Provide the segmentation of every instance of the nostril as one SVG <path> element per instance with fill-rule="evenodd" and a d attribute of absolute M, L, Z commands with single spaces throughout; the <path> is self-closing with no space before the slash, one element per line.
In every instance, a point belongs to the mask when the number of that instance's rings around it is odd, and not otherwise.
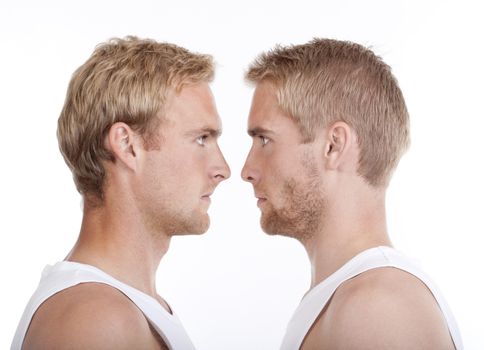
<path fill-rule="evenodd" d="M 244 167 L 240 175 L 241 175 L 242 180 L 248 182 L 254 182 L 255 180 L 254 174 L 252 170 L 247 169 Z"/>

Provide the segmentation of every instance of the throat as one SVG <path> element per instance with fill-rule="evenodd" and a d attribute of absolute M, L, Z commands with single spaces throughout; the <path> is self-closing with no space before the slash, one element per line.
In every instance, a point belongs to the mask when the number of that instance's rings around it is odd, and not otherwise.
<path fill-rule="evenodd" d="M 360 234 L 344 240 L 337 240 L 321 239 L 316 236 L 310 241 L 304 243 L 311 265 L 311 284 L 310 288 L 312 288 L 327 278 L 343 266 L 347 262 L 360 253 L 368 249 L 379 246 L 392 246 L 391 242 L 386 233 L 365 235 L 367 234 Z"/>

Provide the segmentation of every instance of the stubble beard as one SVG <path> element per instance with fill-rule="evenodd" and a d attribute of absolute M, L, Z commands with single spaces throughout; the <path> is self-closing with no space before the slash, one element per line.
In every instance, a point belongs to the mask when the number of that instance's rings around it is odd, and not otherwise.
<path fill-rule="evenodd" d="M 208 230 L 210 223 L 210 219 L 207 213 L 203 213 L 198 210 L 194 210 L 190 212 L 165 208 L 165 209 L 155 213 L 152 213 L 149 217 L 145 217 L 145 221 L 154 233 L 155 235 L 162 234 L 169 236 L 191 234 L 203 234 Z"/>
<path fill-rule="evenodd" d="M 203 214 L 197 211 L 194 211 L 190 214 L 186 213 L 182 214 L 176 214 L 172 216 L 165 219 L 164 225 L 166 232 L 170 235 L 197 234 L 201 234 L 205 233 L 208 229 L 210 224 L 210 220 L 208 214 L 206 213 Z"/>
<path fill-rule="evenodd" d="M 294 179 L 290 179 L 284 182 L 281 194 L 282 202 L 286 204 L 281 208 L 276 208 L 268 202 L 266 210 L 262 212 L 261 219 L 261 226 L 264 231 L 269 234 L 276 234 L 295 238 L 302 242 L 307 241 L 315 235 L 321 228 L 325 205 L 323 193 L 316 178 L 312 176 L 304 183 L 299 183 Z"/>

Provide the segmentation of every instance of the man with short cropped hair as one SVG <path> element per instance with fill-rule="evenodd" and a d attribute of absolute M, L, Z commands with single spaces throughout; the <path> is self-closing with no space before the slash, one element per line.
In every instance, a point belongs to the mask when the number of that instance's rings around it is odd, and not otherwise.
<path fill-rule="evenodd" d="M 83 199 L 83 219 L 78 241 L 64 260 L 44 270 L 39 286 L 26 308 L 13 341 L 12 349 L 194 349 L 193 345 L 173 310 L 156 292 L 156 272 L 161 259 L 167 251 L 172 235 L 203 234 L 209 227 L 208 209 L 211 195 L 219 183 L 230 176 L 230 171 L 216 141 L 221 131 L 221 124 L 209 85 L 215 73 L 211 56 L 193 53 L 176 45 L 129 37 L 125 39 L 114 39 L 98 46 L 92 55 L 74 74 L 70 82 L 64 106 L 58 122 L 58 139 L 61 152 L 72 173 L 77 188 Z"/>
<path fill-rule="evenodd" d="M 371 51 L 355 43 L 325 39 L 316 39 L 306 44 L 276 48 L 259 56 L 249 68 L 246 77 L 255 87 L 248 123 L 248 131 L 254 142 L 242 171 L 242 178 L 252 184 L 261 212 L 261 226 L 266 233 L 290 236 L 300 241 L 306 249 L 311 265 L 311 288 L 303 298 L 288 326 L 281 349 L 293 350 L 298 349 L 462 349 L 462 342 L 455 320 L 441 293 L 423 272 L 393 248 L 387 232 L 385 210 L 385 194 L 392 174 L 409 143 L 409 119 L 403 96 L 389 66 Z"/>

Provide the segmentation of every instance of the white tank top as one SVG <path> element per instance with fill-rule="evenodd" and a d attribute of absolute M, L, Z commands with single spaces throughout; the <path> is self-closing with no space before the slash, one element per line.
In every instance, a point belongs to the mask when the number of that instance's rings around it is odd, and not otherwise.
<path fill-rule="evenodd" d="M 195 349 L 191 341 L 175 313 L 171 314 L 161 306 L 157 300 L 146 294 L 130 286 L 119 281 L 96 267 L 89 265 L 66 261 L 62 261 L 52 266 L 46 266 L 44 270 L 38 287 L 26 307 L 19 324 L 11 346 L 11 350 L 20 350 L 25 336 L 33 316 L 40 305 L 51 296 L 65 289 L 81 283 L 91 282 L 102 283 L 109 285 L 117 289 L 127 296 L 143 313 L 153 327 L 159 334 L 168 347 L 175 350 L 190 350 Z"/>
<path fill-rule="evenodd" d="M 415 276 L 423 282 L 429 288 L 438 304 L 446 320 L 456 350 L 462 350 L 463 346 L 458 327 L 449 307 L 435 284 L 419 268 L 403 255 L 392 248 L 381 246 L 364 251 L 354 257 L 334 273 L 310 290 L 303 298 L 289 323 L 281 346 L 281 350 L 295 350 L 300 348 L 306 335 L 328 301 L 336 290 L 343 282 L 371 269 L 382 267 L 394 267 L 407 272 Z"/>

